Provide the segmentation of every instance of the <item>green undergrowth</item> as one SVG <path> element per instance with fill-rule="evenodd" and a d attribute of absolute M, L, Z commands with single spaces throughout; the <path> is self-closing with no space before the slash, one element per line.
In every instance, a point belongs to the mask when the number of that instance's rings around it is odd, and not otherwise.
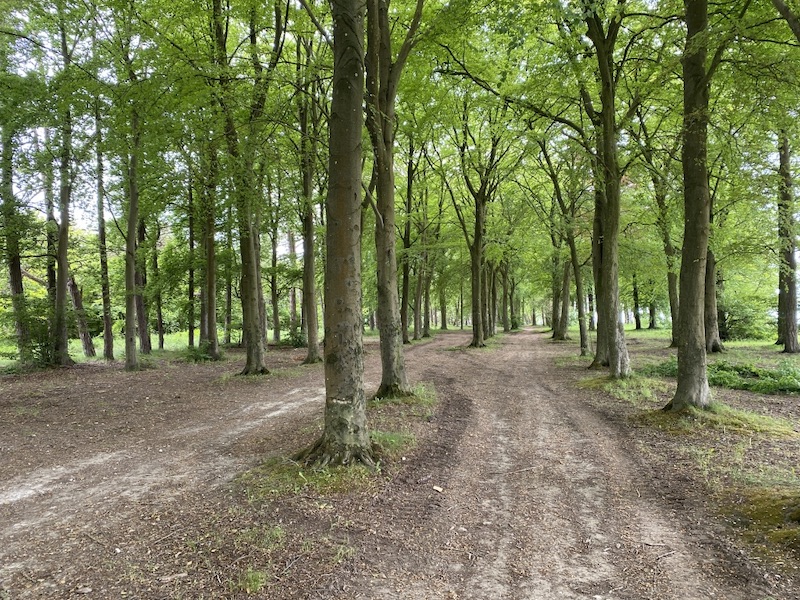
<path fill-rule="evenodd" d="M 774 368 L 761 367 L 748 363 L 733 363 L 726 360 L 717 360 L 709 363 L 707 369 L 709 385 L 750 391 L 763 394 L 800 393 L 800 367 L 787 360 L 782 361 Z M 646 366 L 638 370 L 639 375 L 653 377 L 677 377 L 677 358 L 673 356 L 666 361 Z"/>
<path fill-rule="evenodd" d="M 364 466 L 308 468 L 298 462 L 282 457 L 274 457 L 266 460 L 260 465 L 241 474 L 237 479 L 238 484 L 251 502 L 279 498 L 284 496 L 304 494 L 309 495 L 328 496 L 358 489 L 364 489 L 374 484 L 374 473 Z"/>
<path fill-rule="evenodd" d="M 633 417 L 634 420 L 672 433 L 684 434 L 713 431 L 732 434 L 759 435 L 780 438 L 797 437 L 798 435 L 790 421 L 750 411 L 734 408 L 722 403 L 712 403 L 708 409 L 702 410 L 691 407 L 677 413 L 658 410 L 645 412 Z"/>
<path fill-rule="evenodd" d="M 607 375 L 603 375 L 585 379 L 579 382 L 578 387 L 585 389 L 592 389 L 604 391 L 621 400 L 627 401 L 638 407 L 650 407 L 653 401 L 657 400 L 661 394 L 667 391 L 667 385 L 661 380 L 650 377 L 645 377 L 636 375 L 622 379 L 614 379 Z"/>

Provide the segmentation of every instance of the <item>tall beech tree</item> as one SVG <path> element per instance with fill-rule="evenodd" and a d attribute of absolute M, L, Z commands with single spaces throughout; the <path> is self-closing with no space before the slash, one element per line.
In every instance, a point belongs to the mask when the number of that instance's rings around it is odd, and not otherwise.
<path fill-rule="evenodd" d="M 389 0 L 366 0 L 367 14 L 366 87 L 367 114 L 366 123 L 373 149 L 376 181 L 376 215 L 375 236 L 377 267 L 377 314 L 379 323 L 382 373 L 380 385 L 376 393 L 377 398 L 410 394 L 410 389 L 406 373 L 403 352 L 403 331 L 397 285 L 397 268 L 394 197 L 395 193 L 394 174 L 395 106 L 399 82 L 408 57 L 416 42 L 424 0 L 417 0 L 413 16 L 400 49 L 394 58 L 392 48 L 392 26 Z"/>
<path fill-rule="evenodd" d="M 240 81 L 233 69 L 233 59 L 228 53 L 228 34 L 230 30 L 230 10 L 223 10 L 222 0 L 212 0 L 211 25 L 214 43 L 214 62 L 218 70 L 216 98 L 223 119 L 223 133 L 228 152 L 237 218 L 241 259 L 241 296 L 243 320 L 243 335 L 246 352 L 246 362 L 242 375 L 269 373 L 265 361 L 265 319 L 263 315 L 263 293 L 261 281 L 259 227 L 257 203 L 261 197 L 254 168 L 258 145 L 263 131 L 265 106 L 269 87 L 283 49 L 286 11 L 278 0 L 273 3 L 273 39 L 269 59 L 266 65 L 262 60 L 259 38 L 262 26 L 259 5 L 250 4 L 247 11 L 248 34 L 246 48 L 254 76 L 250 87 L 246 121 L 241 125 L 237 122 L 236 99 Z"/>
<path fill-rule="evenodd" d="M 790 146 L 787 132 L 784 130 L 779 133 L 779 177 L 778 210 L 779 266 L 779 304 L 778 309 L 779 341 L 784 347 L 786 353 L 800 353 L 797 329 L 797 302 L 795 225 L 794 220 Z"/>
<path fill-rule="evenodd" d="M 679 411 L 691 406 L 705 408 L 711 400 L 707 376 L 704 318 L 704 299 L 711 207 L 707 165 L 707 132 L 709 120 L 708 111 L 711 73 L 706 66 L 708 51 L 708 0 L 685 0 L 687 34 L 682 61 L 684 88 L 682 167 L 683 173 L 685 223 L 680 276 L 680 304 L 678 331 L 678 372 L 676 393 L 664 409 Z"/>
<path fill-rule="evenodd" d="M 365 86 L 364 72 L 363 3 L 359 0 L 332 0 L 334 55 L 333 93 L 330 116 L 329 186 L 326 204 L 325 319 L 324 363 L 326 394 L 324 428 L 321 438 L 310 448 L 300 454 L 299 458 L 305 462 L 327 465 L 362 463 L 374 465 L 371 443 L 366 422 L 366 404 L 364 381 L 361 298 L 361 202 L 363 102 Z"/>

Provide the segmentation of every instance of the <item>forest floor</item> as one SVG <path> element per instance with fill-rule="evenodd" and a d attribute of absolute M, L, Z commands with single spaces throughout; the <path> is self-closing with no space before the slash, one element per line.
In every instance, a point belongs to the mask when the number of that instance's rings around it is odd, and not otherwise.
<path fill-rule="evenodd" d="M 552 343 L 544 333 L 528 330 L 503 336 L 488 349 L 468 350 L 465 332 L 438 333 L 433 340 L 406 347 L 409 378 L 435 389 L 437 404 L 372 403 L 371 421 L 400 430 L 399 438 L 416 443 L 386 457 L 379 474 L 347 479 L 339 474 L 304 473 L 287 458 L 317 437 L 324 405 L 322 366 L 301 366 L 303 350 L 270 351 L 271 375 L 259 378 L 235 376 L 241 357 L 232 351 L 222 364 L 163 361 L 135 374 L 99 362 L 36 374 L 0 377 L 0 598 L 82 598 L 459 599 L 735 599 L 800 598 L 796 555 L 746 532 L 747 513 L 734 511 L 740 481 L 732 469 L 717 470 L 714 460 L 748 470 L 750 461 L 767 457 L 756 469 L 778 468 L 781 457 L 796 462 L 797 440 L 718 430 L 714 433 L 672 430 L 654 411 L 669 399 L 669 383 L 635 401 L 609 394 L 575 354 L 575 344 Z M 733 405 L 798 421 L 796 398 L 720 391 Z M 379 383 L 379 356 L 375 340 L 366 345 L 367 392 Z M 649 357 L 670 352 L 650 344 Z"/>

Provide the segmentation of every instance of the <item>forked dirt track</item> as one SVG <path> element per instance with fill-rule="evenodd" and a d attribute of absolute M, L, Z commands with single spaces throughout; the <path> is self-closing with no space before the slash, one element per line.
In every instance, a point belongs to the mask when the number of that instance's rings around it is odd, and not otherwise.
<path fill-rule="evenodd" d="M 307 586 L 307 579 L 293 583 L 291 574 L 257 598 L 528 599 L 706 599 L 752 600 L 799 597 L 792 581 L 769 586 L 760 571 L 725 543 L 721 528 L 678 490 L 665 493 L 670 481 L 658 477 L 627 430 L 598 413 L 585 399 L 590 392 L 576 389 L 577 368 L 556 367 L 555 359 L 569 352 L 538 334 L 526 331 L 504 337 L 499 349 L 464 351 L 465 333 L 441 334 L 429 343 L 408 348 L 406 361 L 411 379 L 434 384 L 440 404 L 427 431 L 397 476 L 374 496 L 355 497 L 336 506 L 346 518 L 353 557 L 332 574 L 325 568 L 324 585 Z M 312 427 L 322 413 L 324 392 L 321 367 L 305 367 L 263 380 L 228 378 L 235 364 L 179 366 L 130 374 L 101 365 L 0 381 L 0 598 L 233 597 L 239 593 L 210 585 L 181 592 L 175 577 L 192 579 L 187 573 L 110 577 L 115 565 L 133 565 L 131 555 L 172 541 L 210 506 L 223 510 L 231 477 L 268 455 L 296 450 L 297 432 Z M 367 391 L 378 386 L 378 354 L 373 345 L 367 356 Z M 280 354 L 281 366 L 295 367 L 302 352 Z"/>
<path fill-rule="evenodd" d="M 365 572 L 352 584 L 358 598 L 489 598 L 543 600 L 567 598 L 739 599 L 796 597 L 789 589 L 780 592 L 763 584 L 757 573 L 731 554 L 717 538 L 712 523 L 690 522 L 698 517 L 696 511 L 678 512 L 664 501 L 656 482 L 650 480 L 627 434 L 601 417 L 586 402 L 586 391 L 574 389 L 574 375 L 554 366 L 554 358 L 564 355 L 564 347 L 552 346 L 543 335 L 524 332 L 506 337 L 501 349 L 492 352 L 443 352 L 436 367 L 422 371 L 420 378 L 435 381 L 439 398 L 448 398 L 451 421 L 461 419 L 460 425 L 442 433 L 452 440 L 458 428 L 461 441 L 437 447 L 429 458 L 436 468 L 415 480 L 426 488 L 415 495 L 387 494 L 391 505 L 398 496 L 396 522 L 379 528 Z M 402 515 L 425 512 L 426 519 L 409 519 L 417 527 L 409 529 Z"/>

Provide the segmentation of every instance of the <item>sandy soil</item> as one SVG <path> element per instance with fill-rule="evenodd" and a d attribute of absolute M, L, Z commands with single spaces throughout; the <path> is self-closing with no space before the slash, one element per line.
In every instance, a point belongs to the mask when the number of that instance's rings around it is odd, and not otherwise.
<path fill-rule="evenodd" d="M 640 450 L 649 443 L 647 431 L 628 427 L 602 410 L 602 397 L 574 385 L 585 373 L 581 366 L 555 363 L 575 349 L 550 343 L 544 335 L 526 331 L 504 337 L 499 348 L 466 352 L 464 333 L 438 334 L 433 341 L 408 348 L 407 365 L 412 380 L 433 383 L 440 402 L 432 419 L 416 428 L 418 445 L 403 462 L 392 466 L 380 486 L 323 499 L 305 494 L 253 504 L 233 478 L 268 456 L 287 455 L 313 440 L 325 401 L 321 366 L 299 367 L 303 351 L 275 351 L 269 357 L 275 374 L 259 379 L 234 377 L 239 359 L 212 365 L 164 364 L 135 374 L 98 364 L 34 375 L 0 378 L 0 599 L 11 598 L 448 598 L 548 600 L 558 598 L 748 599 L 800 598 L 794 578 L 751 559 L 726 526 L 705 507 L 703 484 L 664 455 L 658 464 Z M 267 523 L 280 523 L 282 543 L 265 551 L 241 543 L 242 534 Z M 273 569 L 270 581 L 252 594 L 241 582 L 245 567 L 267 560 Z M 372 344 L 367 354 L 367 390 L 375 390 L 379 378 L 378 351 Z"/>

